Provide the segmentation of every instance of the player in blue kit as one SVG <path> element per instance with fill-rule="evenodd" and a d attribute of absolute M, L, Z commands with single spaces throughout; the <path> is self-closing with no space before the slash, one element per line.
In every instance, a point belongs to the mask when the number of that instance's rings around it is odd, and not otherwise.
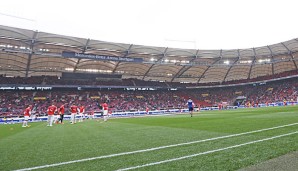
<path fill-rule="evenodd" d="M 189 112 L 192 118 L 193 114 L 194 104 L 190 97 L 189 98 L 187 102 L 188 107 L 189 111 Z"/>

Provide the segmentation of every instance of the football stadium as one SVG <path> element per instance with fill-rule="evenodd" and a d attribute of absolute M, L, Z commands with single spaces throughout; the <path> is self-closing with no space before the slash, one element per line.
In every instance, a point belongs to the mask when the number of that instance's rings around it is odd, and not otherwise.
<path fill-rule="evenodd" d="M 251 48 L 217 49 L 182 48 L 162 46 L 155 46 L 131 43 L 122 43 L 53 33 L 44 31 L 4 25 L 0 24 L 0 170 L 115 170 L 119 171 L 130 170 L 185 170 L 189 171 L 238 170 L 245 171 L 268 170 L 298 170 L 298 38 Z"/>

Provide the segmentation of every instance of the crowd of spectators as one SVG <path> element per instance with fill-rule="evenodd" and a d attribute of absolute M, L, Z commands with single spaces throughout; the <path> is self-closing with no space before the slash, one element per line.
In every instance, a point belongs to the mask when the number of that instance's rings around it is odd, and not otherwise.
<path fill-rule="evenodd" d="M 46 115 L 47 107 L 54 103 L 58 107 L 62 104 L 66 104 L 66 109 L 73 103 L 79 106 L 84 105 L 86 108 L 86 112 L 99 111 L 99 104 L 108 101 L 110 112 L 131 111 L 144 111 L 147 107 L 151 110 L 160 109 L 186 108 L 186 102 L 190 96 L 194 101 L 196 105 L 200 105 L 202 107 L 209 106 L 213 106 L 223 102 L 232 105 L 238 96 L 242 96 L 246 97 L 246 101 L 257 103 L 261 103 L 296 100 L 298 96 L 298 79 L 296 78 L 289 79 L 271 82 L 246 85 L 242 86 L 238 86 L 215 88 L 193 89 L 180 89 L 173 91 L 167 89 L 149 90 L 144 91 L 140 90 L 108 89 L 89 89 L 79 90 L 57 89 L 40 91 L 34 90 L 4 90 L 0 91 L 0 116 L 22 116 L 24 108 L 29 104 L 33 105 L 37 115 Z"/>
<path fill-rule="evenodd" d="M 256 103 L 267 103 L 280 102 L 286 100 L 286 101 L 297 100 L 298 94 L 298 78 L 293 78 L 291 79 L 283 80 L 264 83 L 266 82 L 257 83 L 248 85 L 228 87 L 213 88 L 207 89 L 199 89 L 195 90 L 196 91 L 191 94 L 195 94 L 200 100 L 204 102 L 209 103 L 210 106 L 218 104 L 224 102 L 231 105 L 235 105 L 234 103 L 237 97 L 242 96 L 246 98 L 245 102 Z"/>
<path fill-rule="evenodd" d="M 150 107 L 151 110 L 160 109 L 166 109 L 181 108 L 185 107 L 186 99 L 182 98 L 172 91 L 135 91 L 113 90 L 106 90 L 98 91 L 94 90 L 82 91 L 73 91 L 75 90 L 67 91 L 62 91 L 56 90 L 54 91 L 5 91 L 1 92 L 0 101 L 1 99 L 0 110 L 0 115 L 9 116 L 22 116 L 22 112 L 26 107 L 31 104 L 36 112 L 35 114 L 40 115 L 46 115 L 46 111 L 48 107 L 52 104 L 59 106 L 63 104 L 68 108 L 71 104 L 75 104 L 79 106 L 85 106 L 87 110 L 85 111 L 88 113 L 95 111 L 99 111 L 99 105 L 107 101 L 109 105 L 109 109 L 111 112 L 134 111 L 143 111 Z"/>
<path fill-rule="evenodd" d="M 42 84 L 42 83 L 45 78 L 45 76 L 38 76 L 26 77 L 28 78 L 24 77 L 7 77 L 4 75 L 0 75 L 0 84 L 14 84 L 23 85 L 34 84 L 38 84 L 38 85 Z"/>
<path fill-rule="evenodd" d="M 190 89 L 185 87 L 197 86 L 202 84 L 189 84 L 149 81 L 134 79 L 110 79 L 92 80 L 82 79 L 70 80 L 64 79 L 54 76 L 38 76 L 25 78 L 21 77 L 10 77 L 0 76 L 0 85 L 12 85 L 16 86 L 21 85 L 25 85 L 29 86 L 38 85 L 46 86 L 51 85 L 66 85 L 64 89 L 56 88 L 49 90 L 22 90 L 18 89 L 14 90 L 0 90 L 0 117 L 7 116 L 20 116 L 27 105 L 34 104 L 34 109 L 37 115 L 46 115 L 46 108 L 53 103 L 58 106 L 62 104 L 66 104 L 66 108 L 73 103 L 77 105 L 85 105 L 87 112 L 99 110 L 99 104 L 108 101 L 111 112 L 120 111 L 141 111 L 147 108 L 151 110 L 160 109 L 185 108 L 186 101 L 190 96 L 196 104 L 202 107 L 209 106 L 213 106 L 223 102 L 227 104 L 234 105 L 236 98 L 242 96 L 246 98 L 246 102 L 257 103 L 268 103 L 287 100 L 297 100 L 298 94 L 298 81 L 297 77 L 273 81 L 265 81 L 275 78 L 284 77 L 292 75 L 297 75 L 298 71 L 289 71 L 271 76 L 265 76 L 247 80 L 239 80 L 220 83 L 223 85 L 228 84 L 236 84 L 246 82 L 253 82 L 261 80 L 261 82 L 235 86 L 228 86 L 205 88 L 194 88 Z M 96 86 L 101 85 L 106 88 L 81 89 L 83 90 L 67 88 L 71 85 L 75 87 L 82 85 Z M 137 88 L 130 90 L 124 89 L 125 86 L 130 87 L 152 87 L 151 92 L 149 89 L 141 90 Z M 177 90 L 171 90 L 170 87 L 181 87 Z M 218 83 L 209 83 L 203 85 L 218 85 Z"/>

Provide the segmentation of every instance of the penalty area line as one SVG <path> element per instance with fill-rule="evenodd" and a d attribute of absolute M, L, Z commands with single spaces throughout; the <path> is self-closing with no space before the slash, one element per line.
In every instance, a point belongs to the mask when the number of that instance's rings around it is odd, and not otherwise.
<path fill-rule="evenodd" d="M 245 143 L 236 145 L 223 148 L 212 150 L 195 154 L 186 156 L 179 157 L 161 161 L 151 163 L 147 163 L 147 164 L 130 167 L 116 170 L 117 171 L 124 171 L 136 169 L 145 167 L 157 165 L 166 163 L 176 161 L 185 159 L 195 157 L 202 155 L 218 152 L 226 150 L 231 149 L 248 145 L 265 141 L 273 140 L 274 139 L 283 137 L 293 135 L 298 133 L 298 131 L 294 132 L 293 132 L 276 136 L 268 138 L 258 140 Z"/>
<path fill-rule="evenodd" d="M 291 124 L 283 125 L 274 127 L 257 130 L 246 132 L 236 134 L 232 134 L 224 136 L 217 137 L 206 139 L 194 141 L 183 143 L 169 145 L 156 147 L 151 148 L 147 149 L 138 150 L 134 151 L 126 152 L 119 153 L 107 155 L 94 157 L 82 159 L 75 160 L 57 163 L 50 164 L 38 166 L 28 168 L 18 169 L 14 171 L 24 171 L 40 169 L 45 168 L 53 167 L 70 164 L 75 163 L 83 162 L 88 161 L 100 159 L 110 158 L 118 156 L 122 156 L 127 155 L 139 153 L 152 151 L 169 148 L 174 147 L 199 143 L 211 141 L 228 138 L 240 136 L 245 135 L 262 132 L 276 129 L 298 125 L 298 123 L 293 123 Z"/>

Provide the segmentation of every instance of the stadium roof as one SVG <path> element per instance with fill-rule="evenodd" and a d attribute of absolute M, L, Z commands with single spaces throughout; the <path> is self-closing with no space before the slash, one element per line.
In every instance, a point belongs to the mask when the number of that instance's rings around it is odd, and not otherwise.
<path fill-rule="evenodd" d="M 43 32 L 10 27 L 4 26 L 0 26 L 0 47 L 2 50 L 0 54 L 0 74 L 4 74 L 8 76 L 22 76 L 49 75 L 55 75 L 60 76 L 62 72 L 87 72 L 98 73 L 121 74 L 123 78 L 135 78 L 145 80 L 152 80 L 172 82 L 196 82 L 203 83 L 228 81 L 253 78 L 281 73 L 286 71 L 297 70 L 298 56 L 298 39 L 294 39 L 279 43 L 266 46 L 246 49 L 216 50 L 190 49 L 183 49 L 137 45 L 110 42 L 59 35 Z M 142 58 L 143 62 L 132 62 L 114 61 L 74 58 L 66 58 L 61 55 L 63 51 L 73 52 L 85 54 L 90 54 L 131 58 Z"/>

